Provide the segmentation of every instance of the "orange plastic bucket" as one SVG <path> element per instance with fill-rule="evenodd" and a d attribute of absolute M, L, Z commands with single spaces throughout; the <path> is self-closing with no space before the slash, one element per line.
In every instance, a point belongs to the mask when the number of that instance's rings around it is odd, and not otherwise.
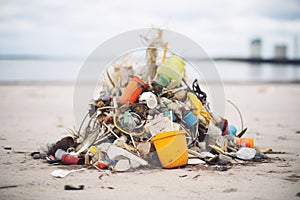
<path fill-rule="evenodd" d="M 152 138 L 151 140 L 153 143 L 156 149 L 161 165 L 165 168 L 174 168 L 182 166 L 187 165 L 188 159 L 188 150 L 186 142 L 185 132 L 182 130 L 175 130 L 177 131 L 172 131 L 159 133 Z"/>
<path fill-rule="evenodd" d="M 135 76 L 134 76 L 127 86 L 125 90 L 121 96 L 120 99 L 120 104 L 131 103 L 132 103 L 136 102 L 140 94 L 142 93 L 143 89 L 147 87 L 147 84 L 142 81 L 139 77 Z"/>

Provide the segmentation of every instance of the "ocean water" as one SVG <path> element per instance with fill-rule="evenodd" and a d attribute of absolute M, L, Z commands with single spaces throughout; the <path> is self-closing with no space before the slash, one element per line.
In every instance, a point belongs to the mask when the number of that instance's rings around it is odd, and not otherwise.
<path fill-rule="evenodd" d="M 53 83 L 60 82 L 69 82 L 74 83 L 76 79 L 84 61 L 79 59 L 67 60 L 27 59 L 8 60 L 2 59 L 0 62 L 0 83 L 29 82 L 49 82 Z M 232 62 L 216 61 L 214 64 L 223 82 L 243 83 L 252 82 L 300 82 L 300 65 L 258 64 L 252 64 L 244 62 Z M 195 66 L 201 68 L 201 61 L 193 61 Z M 103 66 L 100 60 L 99 66 Z"/>

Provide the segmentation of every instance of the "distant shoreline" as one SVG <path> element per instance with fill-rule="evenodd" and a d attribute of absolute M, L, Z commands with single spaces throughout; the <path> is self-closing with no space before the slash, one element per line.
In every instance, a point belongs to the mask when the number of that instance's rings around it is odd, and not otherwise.
<path fill-rule="evenodd" d="M 220 61 L 242 62 L 253 63 L 260 63 L 279 64 L 283 64 L 300 65 L 300 59 L 292 59 L 286 58 L 288 59 L 283 59 L 267 58 L 269 59 L 261 58 L 253 58 L 233 57 L 213 57 L 206 59 L 201 58 L 192 57 L 187 59 L 200 61 L 201 60 L 206 61 L 211 59 L 212 60 L 217 62 Z M 84 60 L 84 57 L 80 56 L 63 56 L 47 55 L 23 54 L 25 55 L 19 54 L 0 54 L 0 60 L 61 60 L 59 61 L 68 60 Z"/>
<path fill-rule="evenodd" d="M 254 58 L 246 58 L 228 57 L 216 57 L 218 58 L 214 58 L 211 60 L 218 61 L 227 61 L 240 62 L 257 63 L 262 63 L 279 64 L 285 64 L 300 65 L 300 59 L 272 59 Z"/>
<path fill-rule="evenodd" d="M 0 54 L 0 60 L 62 60 L 82 60 L 85 58 L 81 56 L 64 56 L 46 55 L 39 55 L 31 54 L 33 55 L 27 54 L 23 54 L 25 55 L 19 54 Z"/>
<path fill-rule="evenodd" d="M 75 87 L 76 85 L 75 86 L 76 83 L 72 81 L 0 81 L 0 86 L 19 86 L 17 85 L 24 86 L 71 86 L 71 85 Z M 300 81 L 223 81 L 223 84 L 228 85 L 257 85 L 280 84 L 286 85 L 287 84 L 296 84 L 296 85 L 300 84 Z M 92 85 L 95 83 L 91 83 L 86 82 L 80 84 L 87 85 Z M 220 82 L 212 82 L 208 83 L 213 85 L 216 84 L 220 84 Z"/>

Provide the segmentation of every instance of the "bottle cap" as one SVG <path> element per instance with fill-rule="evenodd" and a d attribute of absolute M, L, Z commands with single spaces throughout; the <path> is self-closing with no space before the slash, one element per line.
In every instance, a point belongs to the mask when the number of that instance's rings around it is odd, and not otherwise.
<path fill-rule="evenodd" d="M 163 75 L 159 75 L 155 81 L 155 82 L 163 87 L 165 87 L 170 81 L 169 77 L 165 75 L 161 74 Z"/>
<path fill-rule="evenodd" d="M 95 146 L 91 146 L 89 149 L 90 153 L 94 155 L 98 152 L 98 148 Z"/>

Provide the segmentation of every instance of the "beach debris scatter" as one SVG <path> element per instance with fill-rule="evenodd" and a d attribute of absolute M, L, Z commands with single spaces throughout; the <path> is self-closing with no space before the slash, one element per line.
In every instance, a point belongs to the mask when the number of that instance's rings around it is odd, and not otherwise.
<path fill-rule="evenodd" d="M 210 109 L 209 96 L 201 88 L 201 83 L 196 79 L 190 80 L 186 68 L 187 62 L 183 57 L 172 52 L 168 47 L 168 43 L 162 40 L 162 31 L 154 29 L 152 33 L 141 38 L 148 45 L 144 52 L 142 63 L 131 61 L 126 55 L 108 67 L 100 80 L 96 98 L 91 101 L 88 112 L 78 130 L 70 131 L 71 136 L 67 136 L 53 144 L 48 144 L 31 154 L 34 159 L 43 159 L 52 164 L 79 165 L 100 170 L 110 170 L 114 172 L 123 172 L 135 170 L 139 168 L 174 168 L 186 166 L 205 166 L 213 165 L 217 171 L 226 171 L 233 165 L 238 163 L 267 160 L 269 159 L 265 154 L 273 150 L 255 147 L 253 138 L 243 137 L 248 129 L 243 127 L 243 122 L 241 117 L 242 127 L 240 131 L 224 116 L 219 116 Z M 51 173 L 54 177 L 64 177 L 73 172 L 80 170 L 56 170 Z M 66 190 L 73 189 L 83 189 L 83 187 L 64 186 Z M 226 192 L 235 192 L 231 189 Z M 196 179 L 199 175 L 192 179 Z"/>

